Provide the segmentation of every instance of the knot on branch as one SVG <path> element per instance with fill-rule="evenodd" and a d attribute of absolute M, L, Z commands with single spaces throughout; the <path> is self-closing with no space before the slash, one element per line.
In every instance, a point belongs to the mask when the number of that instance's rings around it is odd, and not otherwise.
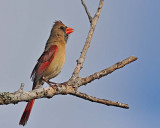
<path fill-rule="evenodd" d="M 84 58 L 80 58 L 77 60 L 77 64 L 82 64 L 84 62 Z"/>
<path fill-rule="evenodd" d="M 77 77 L 74 82 L 74 83 L 73 87 L 79 89 L 77 88 L 83 85 L 81 79 L 78 77 Z"/>
<path fill-rule="evenodd" d="M 68 79 L 70 80 L 66 82 L 66 86 L 71 86 L 76 89 L 74 90 L 77 90 L 77 88 L 83 85 L 81 78 L 77 76 L 73 77 L 73 75 L 71 79 Z"/>
<path fill-rule="evenodd" d="M 21 83 L 21 85 L 18 91 L 14 92 L 15 93 L 23 93 L 24 83 Z"/>
<path fill-rule="evenodd" d="M 122 64 L 122 62 L 117 62 L 117 64 L 116 62 L 117 68 L 121 66 Z"/>

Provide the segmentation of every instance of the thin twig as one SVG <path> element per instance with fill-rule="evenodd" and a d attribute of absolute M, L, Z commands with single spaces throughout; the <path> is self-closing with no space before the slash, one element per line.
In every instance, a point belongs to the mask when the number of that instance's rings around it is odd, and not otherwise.
<path fill-rule="evenodd" d="M 21 83 L 21 85 L 18 91 L 17 91 L 13 93 L 18 93 L 21 92 L 19 93 L 23 92 L 24 84 L 25 83 Z"/>
<path fill-rule="evenodd" d="M 69 94 L 82 98 L 86 100 L 90 100 L 89 101 L 98 103 L 103 104 L 109 106 L 114 106 L 128 109 L 129 108 L 128 104 L 126 104 L 118 102 L 114 102 L 109 100 L 101 99 L 91 96 L 87 95 L 87 94 L 76 91 L 77 92 L 73 92 Z"/>
<path fill-rule="evenodd" d="M 84 7 L 89 19 L 90 23 L 92 22 L 92 17 L 89 12 L 87 7 L 83 0 L 81 0 L 81 2 Z"/>
<path fill-rule="evenodd" d="M 99 5 L 99 6 L 96 13 L 95 14 L 93 19 L 98 19 L 100 15 L 102 7 L 103 7 L 104 1 L 105 0 L 100 0 Z"/>

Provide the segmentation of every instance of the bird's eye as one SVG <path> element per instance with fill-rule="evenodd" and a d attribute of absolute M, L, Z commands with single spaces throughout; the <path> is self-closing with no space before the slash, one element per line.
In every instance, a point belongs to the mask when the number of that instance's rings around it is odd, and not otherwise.
<path fill-rule="evenodd" d="M 60 29 L 64 30 L 64 27 L 62 26 L 61 25 Z"/>

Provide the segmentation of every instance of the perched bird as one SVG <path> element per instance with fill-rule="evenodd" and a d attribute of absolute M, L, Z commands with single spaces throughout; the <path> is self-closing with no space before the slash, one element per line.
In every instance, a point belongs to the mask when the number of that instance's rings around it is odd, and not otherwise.
<path fill-rule="evenodd" d="M 57 76 L 61 71 L 63 67 L 65 60 L 65 51 L 66 45 L 68 38 L 69 34 L 73 32 L 73 29 L 64 25 L 61 21 L 56 21 L 51 30 L 50 36 L 48 40 L 47 41 L 44 51 L 40 57 L 31 74 L 31 77 L 33 81 L 33 85 L 32 90 L 39 87 L 39 86 L 44 84 L 44 82 L 50 83 L 49 82 L 49 80 Z M 33 106 L 35 99 L 31 99 L 33 100 L 30 100 L 26 106 L 26 107 L 20 120 L 19 124 L 24 126 L 27 122 Z"/>

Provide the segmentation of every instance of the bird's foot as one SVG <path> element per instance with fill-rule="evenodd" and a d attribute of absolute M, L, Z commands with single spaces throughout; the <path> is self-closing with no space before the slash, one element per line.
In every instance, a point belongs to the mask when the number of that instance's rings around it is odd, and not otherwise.
<path fill-rule="evenodd" d="M 48 80 L 47 83 L 50 87 L 55 88 L 57 84 L 58 83 L 52 82 Z"/>
<path fill-rule="evenodd" d="M 54 85 L 59 84 L 48 80 L 48 83 Z"/>
<path fill-rule="evenodd" d="M 54 88 L 58 83 L 52 82 L 48 80 L 45 79 L 45 77 L 42 77 L 43 81 L 45 81 L 50 87 Z"/>

